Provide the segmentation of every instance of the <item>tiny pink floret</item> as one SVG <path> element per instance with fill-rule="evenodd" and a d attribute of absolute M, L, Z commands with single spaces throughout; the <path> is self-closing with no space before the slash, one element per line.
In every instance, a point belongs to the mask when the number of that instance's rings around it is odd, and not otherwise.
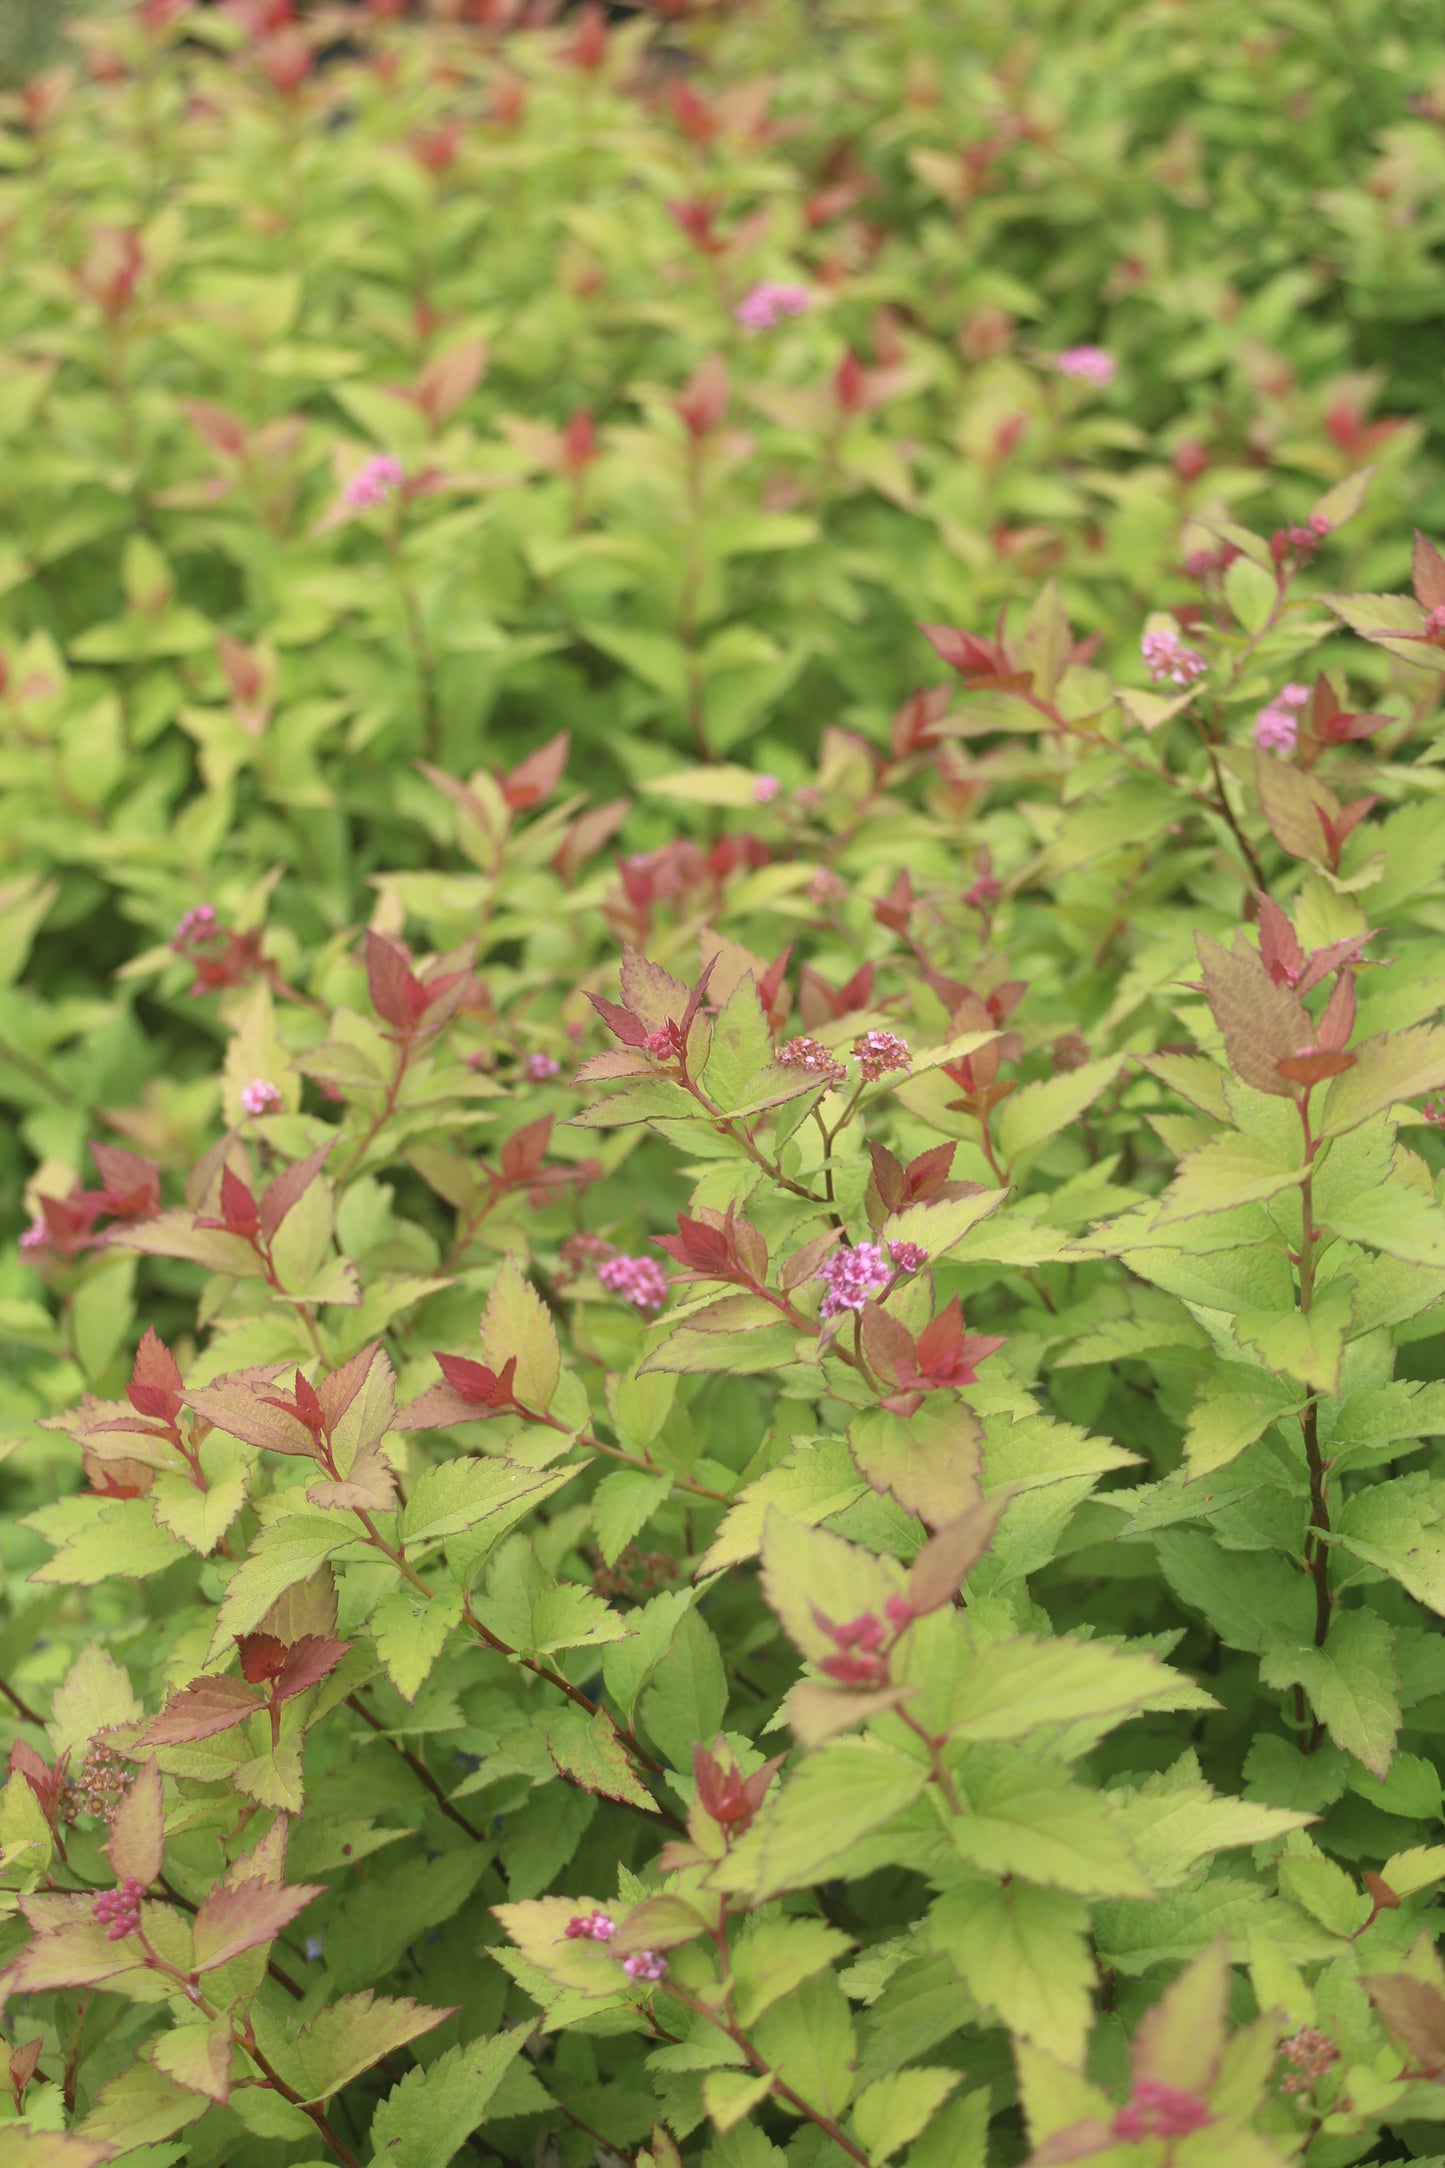
<path fill-rule="evenodd" d="M 1075 380 L 1085 381 L 1100 389 L 1113 381 L 1117 373 L 1117 363 L 1112 355 L 1099 346 L 1086 344 L 1064 350 L 1056 356 L 1055 366 L 1060 374 Z"/>
<path fill-rule="evenodd" d="M 545 1052 L 535 1052 L 526 1058 L 523 1064 L 523 1074 L 528 1082 L 544 1082 L 559 1074 L 561 1065 L 555 1057 Z"/>
<path fill-rule="evenodd" d="M 268 1080 L 258 1078 L 252 1080 L 241 1092 L 241 1105 L 244 1112 L 253 1118 L 265 1116 L 284 1110 L 284 1097 L 279 1088 Z"/>
<path fill-rule="evenodd" d="M 928 1253 L 922 1245 L 908 1240 L 889 1241 L 887 1246 L 889 1259 L 898 1271 L 912 1273 L 921 1270 L 928 1261 Z"/>
<path fill-rule="evenodd" d="M 891 1032 L 875 1029 L 862 1034 L 854 1044 L 852 1051 L 859 1061 L 863 1082 L 872 1082 L 889 1073 L 908 1073 L 911 1068 L 911 1054 L 906 1040 Z"/>
<path fill-rule="evenodd" d="M 752 797 L 755 804 L 766 805 L 774 801 L 779 794 L 781 787 L 780 780 L 775 776 L 768 774 L 761 774 L 755 778 L 752 787 Z"/>
<path fill-rule="evenodd" d="M 820 1307 L 820 1316 L 828 1320 L 847 1311 L 860 1312 L 871 1297 L 887 1287 L 893 1276 L 894 1268 L 880 1246 L 872 1243 L 860 1243 L 850 1248 L 836 1251 L 820 1265 L 815 1276 L 825 1284 L 827 1290 Z"/>
<path fill-rule="evenodd" d="M 623 1970 L 634 1980 L 657 1981 L 664 1977 L 667 1970 L 667 1961 L 661 1953 L 651 1950 L 642 1950 L 623 1959 Z"/>
<path fill-rule="evenodd" d="M 1164 628 L 1146 633 L 1141 640 L 1141 652 L 1152 680 L 1186 686 L 1197 680 L 1207 669 L 1206 659 L 1198 651 L 1183 644 L 1177 632 Z"/>
<path fill-rule="evenodd" d="M 811 298 L 807 289 L 800 284 L 789 282 L 762 281 L 753 287 L 734 310 L 735 320 L 749 330 L 764 331 L 774 328 L 780 321 L 806 313 L 811 305 Z"/>
<path fill-rule="evenodd" d="M 608 1942 L 616 1931 L 616 1924 L 606 1913 L 599 1909 L 589 1914 L 573 1916 L 568 1922 L 565 1931 L 566 1939 L 587 1939 L 600 1942 Z"/>
<path fill-rule="evenodd" d="M 1168 2140 L 1185 2137 L 1206 2126 L 1213 2119 L 1208 2106 L 1197 2094 L 1153 2080 L 1142 2080 L 1136 2085 L 1132 2100 L 1113 2117 L 1112 2134 L 1119 2139 L 1133 2142 L 1153 2137 Z"/>
<path fill-rule="evenodd" d="M 372 509 L 385 504 L 393 490 L 402 486 L 404 479 L 404 469 L 395 457 L 383 454 L 374 456 L 365 463 L 346 485 L 343 491 L 343 501 L 353 509 Z"/>
<path fill-rule="evenodd" d="M 1310 700 L 1309 688 L 1295 684 L 1287 684 L 1258 715 L 1253 731 L 1254 743 L 1262 749 L 1283 752 L 1293 751 L 1298 739 L 1299 714 Z"/>
<path fill-rule="evenodd" d="M 214 905 L 204 903 L 188 909 L 179 920 L 170 945 L 178 954 L 211 940 L 218 930 L 218 916 Z"/>
<path fill-rule="evenodd" d="M 609 1259 L 599 1266 L 598 1276 L 604 1288 L 640 1310 L 661 1309 L 667 1298 L 669 1279 L 654 1260 L 621 1255 Z"/>

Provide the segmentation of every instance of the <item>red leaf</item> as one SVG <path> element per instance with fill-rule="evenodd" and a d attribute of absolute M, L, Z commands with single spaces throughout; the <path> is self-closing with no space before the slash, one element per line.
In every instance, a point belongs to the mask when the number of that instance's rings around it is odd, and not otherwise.
<path fill-rule="evenodd" d="M 627 1009 L 589 990 L 587 997 L 597 1012 L 623 1045 L 641 1048 L 649 1035 L 645 1025 Z"/>
<path fill-rule="evenodd" d="M 1258 899 L 1260 954 L 1274 983 L 1293 987 L 1297 985 L 1304 966 L 1304 952 L 1285 912 L 1267 895 L 1261 894 Z"/>
<path fill-rule="evenodd" d="M 211 1971 L 248 1949 L 271 1942 L 323 1889 L 309 1885 L 284 1886 L 249 1880 L 234 1888 L 218 1888 L 201 1904 L 193 1923 L 193 1969 L 198 1972 Z"/>
<path fill-rule="evenodd" d="M 249 1186 L 227 1165 L 222 1170 L 220 1193 L 221 1212 L 226 1230 L 251 1235 L 258 1231 L 259 1221 L 257 1202 Z"/>
<path fill-rule="evenodd" d="M 508 773 L 501 782 L 504 800 L 513 810 L 524 811 L 544 802 L 556 788 L 565 769 L 570 746 L 570 734 L 564 730 Z"/>
<path fill-rule="evenodd" d="M 285 1651 L 285 1660 L 274 1689 L 274 1700 L 278 1705 L 303 1692 L 329 1675 L 349 1652 L 352 1646 L 350 1642 L 309 1634 Z"/>
<path fill-rule="evenodd" d="M 542 1164 L 551 1137 L 553 1119 L 550 1115 L 531 1122 L 508 1138 L 501 1147 L 500 1164 L 502 1175 L 509 1183 L 521 1183 L 530 1179 Z"/>
<path fill-rule="evenodd" d="M 1422 608 L 1428 612 L 1445 606 L 1445 560 L 1436 546 L 1417 530 L 1414 536 L 1412 571 L 1415 594 Z"/>
<path fill-rule="evenodd" d="M 425 1002 L 425 993 L 400 945 L 370 929 L 366 938 L 366 963 L 370 998 L 377 1015 L 399 1032 L 409 1035 Z"/>
<path fill-rule="evenodd" d="M 143 1739 L 148 1747 L 192 1743 L 231 1729 L 264 1705 L 243 1682 L 229 1677 L 209 1677 L 197 1680 L 170 1697 L 163 1712 L 149 1725 Z"/>
<path fill-rule="evenodd" d="M 451 1390 L 469 1408 L 484 1407 L 495 1410 L 513 1405 L 516 1357 L 509 1358 L 499 1375 L 487 1366 L 471 1359 L 436 1353 L 436 1359 Z"/>
<path fill-rule="evenodd" d="M 237 1643 L 243 1678 L 252 1685 L 260 1685 L 279 1678 L 289 1652 L 284 1642 L 274 1635 L 255 1631 L 238 1638 Z"/>
<path fill-rule="evenodd" d="M 174 1357 L 152 1328 L 147 1328 L 137 1351 L 127 1394 L 131 1406 L 139 1413 L 173 1425 L 179 1413 L 184 1385 L 181 1373 Z"/>
<path fill-rule="evenodd" d="M 987 1549 L 1011 1494 L 997 1491 L 936 1532 L 914 1557 L 909 1576 L 908 1601 L 914 1614 L 924 1615 L 950 1603 L 968 1572 Z"/>
<path fill-rule="evenodd" d="M 160 1170 L 153 1163 L 139 1155 L 115 1146 L 92 1141 L 90 1149 L 101 1177 L 105 1211 L 116 1217 L 131 1219 L 147 1216 L 161 1210 Z"/>

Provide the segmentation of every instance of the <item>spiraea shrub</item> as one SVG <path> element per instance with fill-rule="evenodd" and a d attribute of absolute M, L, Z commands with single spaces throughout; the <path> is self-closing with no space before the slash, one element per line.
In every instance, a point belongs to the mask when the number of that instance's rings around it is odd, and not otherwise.
<path fill-rule="evenodd" d="M 1277 2168 L 1441 2159 L 1445 2096 L 1441 1634 L 1445 1602 L 1445 832 L 1439 805 L 1445 575 L 1424 426 L 1431 218 L 1432 92 L 1404 10 L 1035 10 L 889 10 L 666 10 L 619 33 L 595 14 L 517 31 L 499 6 L 419 29 L 378 19 L 322 70 L 337 25 L 261 1 L 216 13 L 149 1 L 28 90 L 4 141 L 8 590 L 0 599 L 7 876 L 0 1034 L 16 1222 L 0 1281 L 6 1783 L 0 1794 L 0 2139 L 7 2168 L 442 2168 L 455 2158 L 519 2168 Z M 1246 103 L 1244 24 L 1294 100 Z"/>

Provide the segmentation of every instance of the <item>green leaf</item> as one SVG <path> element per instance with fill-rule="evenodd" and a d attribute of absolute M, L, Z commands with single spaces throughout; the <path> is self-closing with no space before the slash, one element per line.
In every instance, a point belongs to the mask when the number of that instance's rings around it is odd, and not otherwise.
<path fill-rule="evenodd" d="M 1232 1131 L 1212 1139 L 1184 1156 L 1154 1218 L 1158 1228 L 1265 1199 L 1301 1182 L 1305 1170 L 1253 1138 Z"/>
<path fill-rule="evenodd" d="M 874 2162 L 883 2162 L 920 2135 L 961 2080 L 959 2072 L 941 2069 L 909 2068 L 878 2079 L 860 2095 L 853 2108 L 854 2133 Z"/>
<path fill-rule="evenodd" d="M 1265 1652 L 1260 1668 L 1263 1683 L 1278 1690 L 1301 1685 L 1313 1710 L 1337 1745 L 1354 1756 L 1379 1779 L 1388 1774 L 1401 1722 L 1398 1674 L 1393 1654 L 1394 1636 L 1388 1623 L 1371 1611 L 1336 1609 L 1325 1648 L 1272 1642 Z"/>
<path fill-rule="evenodd" d="M 521 2024 L 493 2037 L 455 2045 L 424 2067 L 412 2070 L 384 2097 L 373 2117 L 370 2134 L 373 2168 L 445 2168 L 484 2119 L 499 2086 L 523 2048 L 532 2028 Z"/>
<path fill-rule="evenodd" d="M 1273 1385 L 1270 1378 L 1240 1365 L 1225 1365 L 1205 1380 L 1191 1406 L 1185 1432 L 1185 1455 L 1191 1479 L 1217 1473 L 1262 1436 L 1272 1423 L 1302 1407 L 1303 1399 L 1284 1385 Z"/>
<path fill-rule="evenodd" d="M 1346 1337 L 1353 1320 L 1351 1289 L 1333 1282 L 1318 1292 L 1309 1312 L 1293 1311 L 1283 1313 L 1242 1312 L 1234 1322 L 1237 1340 L 1256 1349 L 1269 1370 L 1293 1379 L 1310 1391 L 1335 1396 L 1339 1392 L 1340 1368 Z"/>
<path fill-rule="evenodd" d="M 1305 1578 L 1279 1558 L 1256 1553 L 1225 1552 L 1210 1536 L 1197 1531 L 1166 1530 L 1153 1538 L 1164 1578 L 1182 1602 L 1202 1612 L 1215 1632 L 1229 1647 L 1259 1653 L 1272 1641 L 1308 1642 L 1313 1628 L 1313 1597 Z"/>
<path fill-rule="evenodd" d="M 852 1947 L 846 1934 L 818 1919 L 787 1917 L 751 1921 L 733 1954 L 734 2005 L 739 2023 L 748 2029 L 770 2005 L 791 1993 L 800 1982 L 832 1964 Z"/>
<path fill-rule="evenodd" d="M 637 1699 L 671 1646 L 681 1621 L 701 1592 L 697 1587 L 664 1589 L 644 1604 L 633 1609 L 629 1616 L 629 1638 L 609 1644 L 603 1651 L 603 1675 L 607 1691 L 630 1726 Z"/>
<path fill-rule="evenodd" d="M 917 1798 L 927 1783 L 927 1770 L 910 1757 L 869 1740 L 836 1740 L 814 1753 L 780 1789 L 775 1786 L 761 1815 L 713 1871 L 712 1886 L 749 1893 L 756 1903 L 785 1889 L 807 1887 L 844 1859 L 860 1841 L 890 1822 Z"/>
<path fill-rule="evenodd" d="M 619 1556 L 671 1493 L 671 1479 L 667 1474 L 651 1475 L 639 1470 L 620 1468 L 609 1473 L 598 1486 L 592 1501 L 592 1518 L 602 1556 L 609 1565 L 615 1564 Z"/>
<path fill-rule="evenodd" d="M 1180 1683 L 1154 1656 L 1066 1638 L 1046 1639 L 1018 1636 L 989 1641 L 977 1646 L 953 1689 L 949 1705 L 948 1738 L 958 1743 L 1004 1742 L 1045 1728 L 1106 1718 L 1118 1721 L 1143 1710 Z"/>
<path fill-rule="evenodd" d="M 1167 1771 L 1150 1776 L 1136 1786 L 1112 1787 L 1109 1796 L 1115 1815 L 1156 1889 L 1173 1889 L 1194 1879 L 1199 1862 L 1223 1850 L 1267 1843 L 1305 1825 L 1312 1818 L 1306 1813 L 1217 1795 L 1201 1774 L 1197 1758 L 1191 1751 Z"/>
<path fill-rule="evenodd" d="M 965 1813 L 951 1822 L 948 1834 L 961 1857 L 992 1876 L 1016 1877 L 1087 1896 L 1147 1896 L 1152 1888 L 1104 1797 L 1021 1758 L 1010 1757 L 979 1779 L 966 1766 L 961 1785 L 967 1800 Z"/>
<path fill-rule="evenodd" d="M 408 1584 L 383 1597 L 368 1621 L 378 1655 L 397 1691 L 411 1704 L 462 1616 L 463 1595 L 460 1588 L 444 1589 L 430 1599 Z"/>
<path fill-rule="evenodd" d="M 377 1997 L 370 1989 L 343 1997 L 325 2008 L 303 2026 L 291 2047 L 291 2057 L 301 2076 L 300 2091 L 305 2102 L 322 2103 L 380 2060 L 443 2023 L 454 2011 L 427 2007 L 407 1998 Z"/>
<path fill-rule="evenodd" d="M 849 2004 L 834 1974 L 824 1971 L 797 1983 L 791 1994 L 765 2011 L 752 2032 L 755 2046 L 775 2075 L 810 2106 L 835 2119 L 848 2107 L 856 2061 L 856 2042 Z"/>
<path fill-rule="evenodd" d="M 1088 1910 L 1080 1898 L 1018 1880 L 1006 1886 L 979 1880 L 944 1895 L 929 1910 L 924 1931 L 929 1944 L 949 1958 L 972 1997 L 998 2015 L 1017 2037 L 1040 2046 L 1067 2066 L 1081 2066 L 1089 2027 L 1095 1970 L 1087 1938 Z"/>
<path fill-rule="evenodd" d="M 486 1361 L 499 1375 L 509 1359 L 516 1359 L 515 1394 L 524 1405 L 543 1413 L 550 1409 L 560 1376 L 561 1361 L 555 1324 L 545 1303 L 523 1274 L 515 1256 L 509 1253 L 497 1272 L 482 1321 L 481 1338 Z"/>
<path fill-rule="evenodd" d="M 675 1769 L 690 1770 L 694 1742 L 711 1740 L 722 1727 L 729 1697 L 726 1672 L 715 1635 L 697 1612 L 689 1610 L 679 1619 L 669 1647 L 653 1669 L 650 1685 L 640 1698 L 639 1711 L 644 1727 Z"/>
<path fill-rule="evenodd" d="M 448 1542 L 448 1557 L 464 1556 L 473 1566 L 528 1514 L 578 1474 L 576 1466 L 541 1473 L 503 1459 L 477 1457 L 442 1461 L 426 1469 L 417 1481 L 401 1517 L 400 1534 L 409 1549 L 440 1539 L 466 1538 L 464 1543 Z"/>
<path fill-rule="evenodd" d="M 216 1618 L 212 1650 L 212 1658 L 230 1650 L 235 1636 L 255 1630 L 278 1595 L 310 1577 L 322 1563 L 358 1537 L 339 1514 L 286 1512 L 289 1496 L 283 1492 L 267 1503 L 278 1509 L 253 1541 L 249 1553 L 228 1579 Z"/>
<path fill-rule="evenodd" d="M 1339 1136 L 1398 1103 L 1445 1086 L 1445 1025 L 1421 1025 L 1364 1041 L 1356 1050 L 1356 1065 L 1331 1081 L 1318 1132 L 1321 1139 Z"/>
<path fill-rule="evenodd" d="M 653 1812 L 657 1804 L 639 1780 L 613 1724 L 602 1711 L 591 1717 L 581 1710 L 571 1706 L 558 1714 L 548 1726 L 547 1749 L 559 1772 L 584 1789 Z"/>
<path fill-rule="evenodd" d="M 125 2153 L 167 2138 L 203 2116 L 212 2104 L 204 2095 L 178 2084 L 149 2061 L 134 2061 L 107 2082 L 78 2128 L 81 2138 L 104 2143 Z"/>
<path fill-rule="evenodd" d="M 1224 579 L 1225 596 L 1237 622 L 1246 633 L 1253 635 L 1262 631 L 1279 604 L 1281 591 L 1277 580 L 1247 557 L 1240 555 L 1228 565 Z"/>
<path fill-rule="evenodd" d="M 869 1487 L 844 1443 L 837 1439 L 800 1440 L 776 1467 L 743 1489 L 725 1516 L 699 1570 L 710 1573 L 741 1563 L 759 1552 L 767 1514 L 773 1509 L 790 1520 L 813 1526 L 839 1513 L 865 1496 Z"/>
<path fill-rule="evenodd" d="M 1007 1099 L 1000 1108 L 994 1124 L 997 1143 L 1006 1160 L 1012 1162 L 1020 1152 L 1036 1147 L 1075 1123 L 1119 1074 L 1123 1058 L 1114 1057 L 1082 1064 L 1076 1069 L 1027 1085 Z"/>
<path fill-rule="evenodd" d="M 701 1082 L 709 1100 L 726 1116 L 742 1116 L 775 1106 L 817 1089 L 815 1080 L 802 1068 L 780 1066 L 774 1062 L 773 1042 L 751 972 L 741 978 L 713 1024 L 710 1050 Z"/>
<path fill-rule="evenodd" d="M 1423 1478 L 1407 1477 L 1364 1490 L 1347 1500 L 1338 1525 L 1338 1543 L 1353 1555 L 1385 1572 L 1437 1615 L 1445 1616 L 1445 1500 Z"/>

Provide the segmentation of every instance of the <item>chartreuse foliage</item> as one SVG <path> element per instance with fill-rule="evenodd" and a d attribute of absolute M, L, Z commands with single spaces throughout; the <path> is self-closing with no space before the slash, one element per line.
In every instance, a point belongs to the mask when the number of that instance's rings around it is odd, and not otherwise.
<path fill-rule="evenodd" d="M 96 84 L 42 79 L 6 139 L 8 468 L 3 1042 L 30 1223 L 0 1277 L 6 1504 L 0 1678 L 12 1747 L 0 1807 L 0 2145 L 21 2168 L 442 2168 L 455 2158 L 568 2168 L 1340 2167 L 1442 2154 L 1445 1493 L 1441 728 L 1445 558 L 1398 522 L 1420 432 L 1366 424 L 1368 327 L 1389 308 L 1397 398 L 1423 379 L 1434 126 L 1403 8 L 1255 9 L 1005 9 L 826 9 L 828 42 L 785 5 L 658 34 L 378 29 L 324 77 L 284 6 L 195 14 L 161 3 L 87 39 Z M 1103 325 L 1133 387 L 1119 406 L 1046 358 Z M 809 309 L 753 336 L 731 313 L 759 272 L 808 280 Z M 1374 117 L 1405 90 L 1424 100 L 1353 195 Z"/>

